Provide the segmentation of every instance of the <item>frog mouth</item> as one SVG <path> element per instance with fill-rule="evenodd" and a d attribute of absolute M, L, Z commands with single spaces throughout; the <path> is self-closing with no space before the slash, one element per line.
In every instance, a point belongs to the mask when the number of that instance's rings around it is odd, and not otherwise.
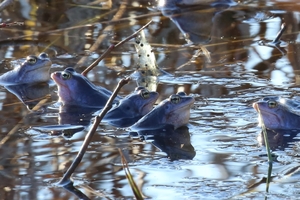
<path fill-rule="evenodd" d="M 61 80 L 60 78 L 60 74 L 56 72 L 52 73 L 51 74 L 51 78 L 56 82 L 62 85 L 64 85 Z"/>
<path fill-rule="evenodd" d="M 60 77 L 60 73 L 54 72 L 55 73 L 51 73 L 51 77 L 57 85 L 59 85 L 58 89 L 63 91 L 64 92 L 59 92 L 59 95 L 61 99 L 65 100 L 70 98 L 71 96 L 71 92 L 70 90 L 64 82 Z"/>
<path fill-rule="evenodd" d="M 258 113 L 260 112 L 259 108 L 258 103 L 253 103 L 252 106 Z"/>

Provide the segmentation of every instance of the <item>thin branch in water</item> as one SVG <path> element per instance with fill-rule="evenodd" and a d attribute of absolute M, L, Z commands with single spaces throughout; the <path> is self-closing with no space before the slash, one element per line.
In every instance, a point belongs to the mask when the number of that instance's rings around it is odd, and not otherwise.
<path fill-rule="evenodd" d="M 122 87 L 130 81 L 130 78 L 124 78 L 119 81 L 119 82 L 116 88 L 113 93 L 110 97 L 105 106 L 99 115 L 95 117 L 95 118 L 94 122 L 91 128 L 87 134 L 83 143 L 76 157 L 71 165 L 66 172 L 63 177 L 58 183 L 58 185 L 65 186 L 71 184 L 73 184 L 70 178 L 73 173 L 81 161 L 87 149 L 89 144 L 91 141 L 93 136 L 96 131 L 98 126 L 105 115 L 110 109 L 112 106 L 113 101 Z"/>
<path fill-rule="evenodd" d="M 81 73 L 82 75 L 86 76 L 88 72 L 92 70 L 95 66 L 97 66 L 100 61 L 115 48 L 116 48 L 121 45 L 130 40 L 131 39 L 136 37 L 138 33 L 144 29 L 149 26 L 152 21 L 152 20 L 147 23 L 147 24 L 142 27 L 137 31 L 128 37 L 121 41 L 117 44 L 116 45 L 112 45 L 97 59 L 88 67 Z"/>

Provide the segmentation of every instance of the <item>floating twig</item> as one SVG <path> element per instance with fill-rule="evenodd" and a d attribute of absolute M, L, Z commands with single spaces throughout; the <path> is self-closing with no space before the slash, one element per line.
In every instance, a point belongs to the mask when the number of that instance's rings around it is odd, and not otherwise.
<path fill-rule="evenodd" d="M 58 185 L 65 186 L 66 186 L 73 183 L 70 179 L 71 176 L 81 161 L 93 136 L 96 131 L 98 126 L 105 115 L 111 108 L 112 107 L 112 103 L 115 98 L 122 87 L 130 81 L 130 78 L 124 78 L 119 81 L 119 82 L 117 86 L 107 102 L 105 106 L 99 115 L 95 117 L 94 122 L 91 128 L 87 134 L 83 143 L 76 157 L 71 165 L 66 172 L 63 177 L 58 183 Z"/>

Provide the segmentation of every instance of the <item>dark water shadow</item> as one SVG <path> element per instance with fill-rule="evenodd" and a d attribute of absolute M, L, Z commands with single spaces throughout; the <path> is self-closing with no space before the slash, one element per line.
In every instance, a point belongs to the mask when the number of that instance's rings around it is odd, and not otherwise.
<path fill-rule="evenodd" d="M 187 126 L 183 126 L 178 128 L 174 130 L 174 126 L 172 125 L 166 125 L 162 127 L 163 128 L 148 130 L 144 130 L 137 132 L 138 136 L 143 140 L 147 141 L 151 141 L 152 144 L 162 151 L 166 153 L 168 157 L 172 160 L 185 159 L 190 160 L 194 158 L 196 154 L 196 152 L 194 148 L 191 143 L 189 130 Z M 137 133 L 132 132 L 131 131 L 131 135 L 135 135 Z"/>
<path fill-rule="evenodd" d="M 91 124 L 91 120 L 93 116 L 94 112 L 98 111 L 97 110 L 93 108 L 88 108 L 79 106 L 75 106 L 71 105 L 73 106 L 60 106 L 58 116 L 58 124 L 53 125 L 37 126 L 32 127 L 26 132 L 31 135 L 32 131 L 36 137 L 39 138 L 43 138 L 44 136 L 48 137 L 55 137 L 62 136 L 65 138 L 70 138 L 75 134 L 84 130 Z"/>
<path fill-rule="evenodd" d="M 73 183 L 69 183 L 71 184 L 68 184 L 62 187 L 65 189 L 69 192 L 71 193 L 80 199 L 85 200 L 89 200 L 91 199 L 82 192 L 75 187 L 74 187 Z"/>

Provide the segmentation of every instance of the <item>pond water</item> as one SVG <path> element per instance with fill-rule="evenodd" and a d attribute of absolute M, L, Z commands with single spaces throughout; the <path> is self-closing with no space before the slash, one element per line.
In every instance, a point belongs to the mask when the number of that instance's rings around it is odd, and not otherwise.
<path fill-rule="evenodd" d="M 164 7 L 162 1 L 69 1 L 14 1 L 14 2 L 0 13 L 0 23 L 23 22 L 25 24 L 0 28 L 0 73 L 6 72 L 21 62 L 28 55 L 37 55 L 41 52 L 47 52 L 53 61 L 51 72 L 60 71 L 68 67 L 75 67 L 78 72 L 82 71 L 104 52 L 111 44 L 115 44 L 128 36 L 151 20 L 154 20 L 145 30 L 145 34 L 154 51 L 158 66 L 173 76 L 161 76 L 157 91 L 160 95 L 158 102 L 182 90 L 196 99 L 191 111 L 190 123 L 169 135 L 164 134 L 153 137 L 139 137 L 124 128 L 116 128 L 104 123 L 100 125 L 81 163 L 73 175 L 74 186 L 90 199 L 133 199 L 134 197 L 123 170 L 118 148 L 122 149 L 127 160 L 132 174 L 146 199 L 261 199 L 266 197 L 270 199 L 296 199 L 300 192 L 299 173 L 299 145 L 296 138 L 286 137 L 286 133 L 282 133 L 281 139 L 270 137 L 273 152 L 276 158 L 273 164 L 272 178 L 269 193 L 265 192 L 268 169 L 268 160 L 265 149 L 257 139 L 262 130 L 258 126 L 257 113 L 252 107 L 252 103 L 268 95 L 278 95 L 291 98 L 298 95 L 299 73 L 300 5 L 298 1 L 206 1 L 170 1 Z M 50 92 L 38 112 L 29 111 L 21 101 L 5 87 L 0 87 L 0 142 L 0 199 L 79 199 L 76 195 L 56 185 L 75 157 L 90 126 L 79 123 L 66 129 L 61 120 L 73 120 L 74 116 L 65 116 L 60 114 L 57 102 L 57 86 L 51 81 L 50 86 L 40 90 Z M 111 90 L 115 88 L 119 80 L 133 73 L 136 68 L 137 58 L 133 39 L 113 51 L 88 74 L 88 78 L 96 84 Z M 136 86 L 136 82 L 132 81 L 122 88 L 120 95 L 124 96 L 132 92 Z M 286 29 L 278 46 L 272 43 L 284 22 Z"/>

